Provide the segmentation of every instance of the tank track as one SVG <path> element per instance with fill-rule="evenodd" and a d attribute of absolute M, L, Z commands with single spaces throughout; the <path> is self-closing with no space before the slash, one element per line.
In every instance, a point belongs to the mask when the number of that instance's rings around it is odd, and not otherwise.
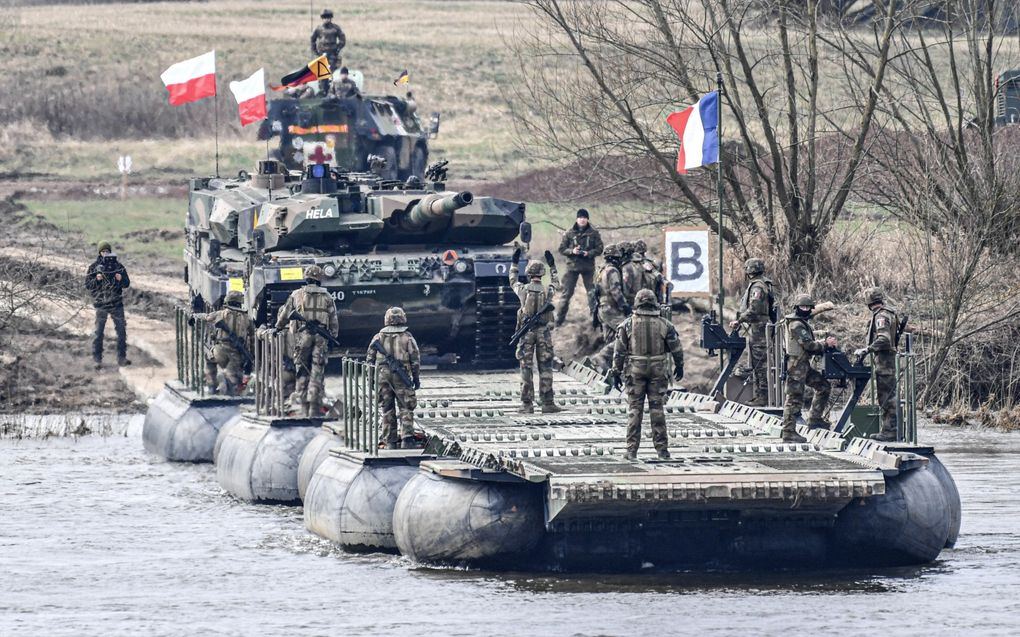
<path fill-rule="evenodd" d="M 481 279 L 476 282 L 476 315 L 473 366 L 481 368 L 507 368 L 516 366 L 517 362 L 512 348 L 507 345 L 516 328 L 516 316 L 520 301 L 504 278 L 492 279 Z"/>

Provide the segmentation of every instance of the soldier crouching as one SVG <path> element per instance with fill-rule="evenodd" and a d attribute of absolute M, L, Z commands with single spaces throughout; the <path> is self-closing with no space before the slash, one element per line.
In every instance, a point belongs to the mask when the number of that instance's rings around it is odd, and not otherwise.
<path fill-rule="evenodd" d="M 664 409 L 665 395 L 669 385 L 666 364 L 671 355 L 674 363 L 674 379 L 681 380 L 684 374 L 683 352 L 675 327 L 660 315 L 656 296 L 649 290 L 640 290 L 635 297 L 636 305 L 632 315 L 622 322 L 617 331 L 613 357 L 612 380 L 614 386 L 619 386 L 621 374 L 625 379 L 625 387 L 628 397 L 627 459 L 634 460 L 640 445 L 644 405 L 646 398 L 649 406 L 653 444 L 660 459 L 670 459 Z"/>
<path fill-rule="evenodd" d="M 555 413 L 562 410 L 555 404 L 552 384 L 554 356 L 550 325 L 554 319 L 554 310 L 551 302 L 559 286 L 556 270 L 552 268 L 550 285 L 545 289 L 541 283 L 545 272 L 545 265 L 539 261 L 529 263 L 526 269 L 528 284 L 518 281 L 520 250 L 516 249 L 514 253 L 509 274 L 510 283 L 520 302 L 517 325 L 518 330 L 537 313 L 541 315 L 535 326 L 519 339 L 515 356 L 520 361 L 522 413 L 534 413 L 534 374 L 533 365 L 537 365 L 539 374 L 539 391 L 542 402 L 541 413 Z M 547 261 L 552 261 L 551 253 L 546 253 Z"/>
<path fill-rule="evenodd" d="M 366 357 L 366 362 L 377 365 L 376 386 L 376 400 L 381 414 L 383 431 L 381 441 L 387 449 L 414 448 L 418 446 L 414 436 L 414 411 L 417 406 L 416 390 L 420 388 L 420 351 L 415 339 L 408 330 L 406 314 L 401 307 L 392 307 L 386 311 L 383 329 L 372 338 Z M 397 410 L 398 406 L 400 426 L 398 433 L 397 420 Z"/>

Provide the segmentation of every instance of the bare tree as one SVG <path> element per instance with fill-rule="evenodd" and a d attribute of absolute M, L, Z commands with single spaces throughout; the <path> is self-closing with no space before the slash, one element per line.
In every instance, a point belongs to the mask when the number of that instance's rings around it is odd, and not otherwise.
<path fill-rule="evenodd" d="M 678 200 L 683 204 L 675 218 L 694 217 L 717 231 L 713 179 L 708 170 L 686 178 L 675 171 L 677 140 L 665 121 L 667 115 L 714 88 L 716 72 L 722 73 L 725 89 L 723 121 L 724 238 L 732 244 L 765 243 L 770 252 L 781 253 L 800 271 L 813 271 L 819 247 L 845 208 L 866 150 L 886 74 L 891 43 L 901 24 L 897 15 L 904 3 L 875 1 L 876 12 L 868 29 L 850 30 L 837 19 L 821 16 L 819 0 L 525 0 L 535 18 L 521 24 L 507 40 L 521 67 L 522 80 L 508 90 L 520 138 L 531 152 L 545 152 L 548 158 L 584 167 L 586 171 L 576 194 L 658 194 L 663 202 Z M 864 87 L 864 108 L 849 107 L 844 98 L 847 72 L 854 86 Z M 856 52 L 860 62 L 849 66 L 843 59 L 847 48 Z"/>
<path fill-rule="evenodd" d="M 974 392 L 974 370 L 981 367 L 987 375 L 1009 374 L 1015 355 L 1012 347 L 988 348 L 978 342 L 1014 332 L 1020 315 L 1020 298 L 1015 282 L 1020 261 L 1014 239 L 1020 229 L 1020 164 L 1015 155 L 1020 136 L 1014 129 L 997 126 L 995 106 L 998 95 L 995 74 L 1016 59 L 1016 40 L 999 35 L 1013 20 L 1012 14 L 993 0 L 942 3 L 941 21 L 912 22 L 912 28 L 899 31 L 894 42 L 887 83 L 876 121 L 876 142 L 869 147 L 869 160 L 879 169 L 861 183 L 862 195 L 916 227 L 916 248 L 910 264 L 917 280 L 913 304 L 921 335 L 924 388 L 920 398 L 934 404 L 996 395 L 999 400 L 1017 399 L 1015 386 L 1005 377 L 997 390 Z M 848 64 L 867 65 L 866 55 L 848 51 Z M 965 356 L 968 352 L 983 359 L 979 366 Z"/>

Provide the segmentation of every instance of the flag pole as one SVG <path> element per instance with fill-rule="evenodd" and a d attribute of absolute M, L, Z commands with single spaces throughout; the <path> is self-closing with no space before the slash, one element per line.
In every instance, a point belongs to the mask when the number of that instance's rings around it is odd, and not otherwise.
<path fill-rule="evenodd" d="M 724 302 L 725 298 L 723 269 L 724 265 L 723 212 L 723 160 L 721 131 L 722 127 L 722 108 L 723 82 L 721 72 L 717 72 L 716 78 L 717 90 L 717 131 L 718 146 L 717 179 L 718 217 L 718 306 L 720 324 L 725 324 L 724 315 Z M 720 361 L 721 369 L 724 363 L 722 351 L 720 349 Z"/>
<path fill-rule="evenodd" d="M 218 120 L 218 90 L 214 95 L 214 123 L 215 157 L 215 174 L 217 178 L 220 176 L 219 163 L 219 155 L 218 132 L 219 127 Z"/>

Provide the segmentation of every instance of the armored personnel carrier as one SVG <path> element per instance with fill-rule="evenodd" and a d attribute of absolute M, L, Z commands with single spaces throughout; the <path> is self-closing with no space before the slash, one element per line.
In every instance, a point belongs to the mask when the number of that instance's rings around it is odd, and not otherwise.
<path fill-rule="evenodd" d="M 267 119 L 263 121 L 258 134 L 259 139 L 280 138 L 273 155 L 289 169 L 301 169 L 307 159 L 317 152 L 317 146 L 321 146 L 325 162 L 354 171 L 368 171 L 371 156 L 381 157 L 386 163 L 380 174 L 388 180 L 405 180 L 412 175 L 422 178 L 428 161 L 428 133 L 438 131 L 438 113 L 432 116 L 430 132 L 424 129 L 417 113 L 417 105 L 413 99 L 390 96 L 361 95 L 353 98 L 316 97 L 299 99 L 291 97 L 276 99 L 269 103 Z"/>
<path fill-rule="evenodd" d="M 515 326 L 518 301 L 507 282 L 512 250 L 509 244 L 519 237 L 526 243 L 530 234 L 523 203 L 447 190 L 445 161 L 428 169 L 428 184 L 412 176 L 405 182 L 388 180 L 374 173 L 345 172 L 323 164 L 310 164 L 303 174 L 287 172 L 277 161 L 262 161 L 255 175 L 240 174 L 234 179 L 203 178 L 191 180 L 185 251 L 186 275 L 195 309 L 217 304 L 229 289 L 244 290 L 253 319 L 259 325 L 271 323 L 291 292 L 303 284 L 303 268 L 317 264 L 324 272 L 322 284 L 336 300 L 341 324 L 339 340 L 349 351 L 362 353 L 389 306 L 402 305 L 423 351 L 463 363 L 496 367 L 513 365 L 513 356 L 507 344 Z"/>

